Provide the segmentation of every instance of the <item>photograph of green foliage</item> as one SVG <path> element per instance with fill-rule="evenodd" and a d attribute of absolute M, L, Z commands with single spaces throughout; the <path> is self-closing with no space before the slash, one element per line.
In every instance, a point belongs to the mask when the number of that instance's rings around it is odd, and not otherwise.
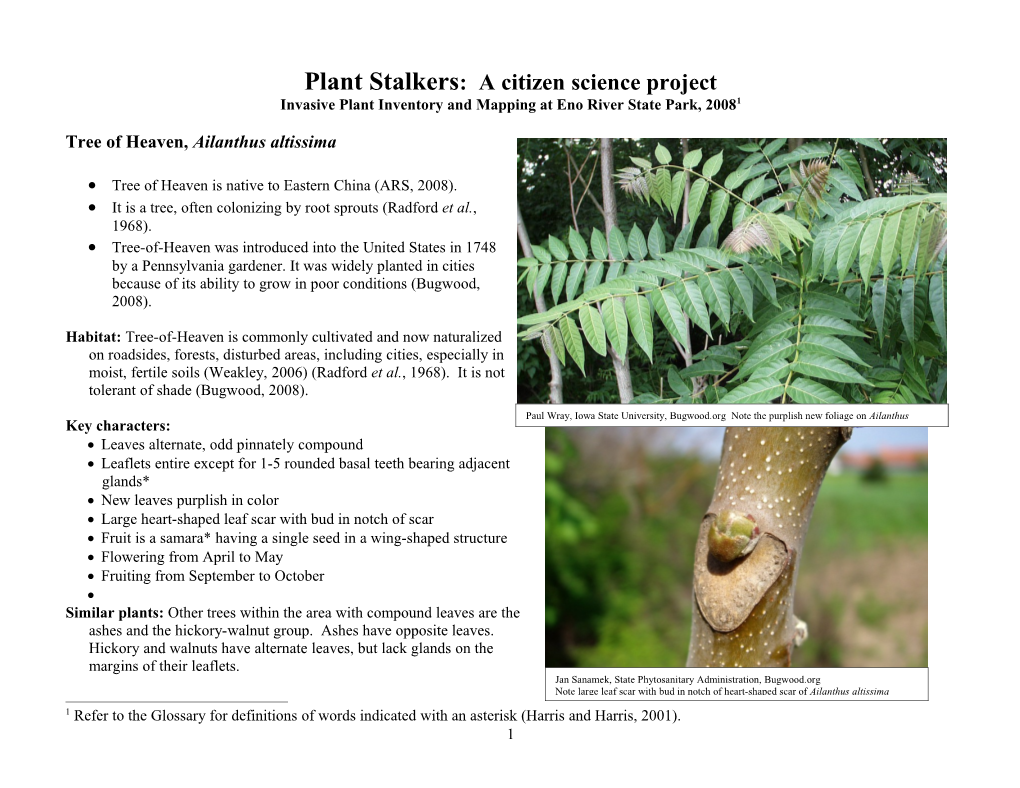
<path fill-rule="evenodd" d="M 927 533 L 928 529 L 927 430 L 922 428 L 675 427 L 592 427 L 546 430 L 546 667 L 927 667 L 928 583 Z"/>
<path fill-rule="evenodd" d="M 794 139 L 518 139 L 518 403 L 925 404 L 947 402 L 947 139 Z"/>

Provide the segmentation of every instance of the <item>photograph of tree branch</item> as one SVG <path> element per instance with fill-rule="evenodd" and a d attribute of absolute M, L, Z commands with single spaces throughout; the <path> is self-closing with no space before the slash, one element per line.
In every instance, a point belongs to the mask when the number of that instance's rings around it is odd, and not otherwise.
<path fill-rule="evenodd" d="M 943 138 L 709 139 L 519 138 L 518 143 L 518 403 L 925 404 L 947 402 L 947 140 Z"/>
<path fill-rule="evenodd" d="M 927 667 L 928 575 L 928 436 L 925 428 L 734 427 L 591 427 L 546 430 L 546 667 Z"/>

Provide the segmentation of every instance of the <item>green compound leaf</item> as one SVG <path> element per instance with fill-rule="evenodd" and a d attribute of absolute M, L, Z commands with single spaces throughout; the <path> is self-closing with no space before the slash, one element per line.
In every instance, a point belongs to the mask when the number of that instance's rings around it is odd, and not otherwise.
<path fill-rule="evenodd" d="M 588 250 L 586 242 L 581 234 L 571 227 L 568 236 L 568 240 L 575 259 L 580 260 L 585 260 L 588 256 Z"/>
<path fill-rule="evenodd" d="M 580 333 L 576 325 L 570 317 L 565 316 L 557 323 L 557 327 L 560 329 L 566 350 L 584 375 L 584 348 Z"/>
<path fill-rule="evenodd" d="M 942 274 L 935 274 L 930 279 L 929 297 L 932 314 L 936 330 L 943 340 L 947 339 L 946 328 L 946 301 L 945 284 Z"/>
<path fill-rule="evenodd" d="M 674 288 L 677 296 L 685 312 L 693 322 L 711 337 L 711 322 L 702 292 L 696 282 L 692 280 L 680 280 Z"/>
<path fill-rule="evenodd" d="M 720 171 L 723 161 L 723 153 L 720 152 L 709 159 L 705 164 L 702 171 L 705 178 L 712 178 Z"/>
<path fill-rule="evenodd" d="M 693 224 L 697 219 L 702 209 L 709 186 L 708 181 L 699 178 L 691 185 L 688 204 L 688 212 L 690 223 Z"/>
<path fill-rule="evenodd" d="M 614 261 L 620 262 L 628 259 L 628 248 L 626 239 L 619 227 L 614 226 L 610 232 L 608 241 L 610 252 Z"/>
<path fill-rule="evenodd" d="M 627 316 L 620 298 L 612 298 L 603 302 L 602 309 L 602 318 L 608 339 L 619 357 L 625 358 L 627 353 L 628 333 Z"/>
<path fill-rule="evenodd" d="M 585 276 L 585 262 L 576 262 L 571 265 L 566 281 L 566 299 L 573 300 L 578 291 Z"/>
<path fill-rule="evenodd" d="M 791 364 L 793 370 L 807 376 L 820 379 L 846 383 L 853 383 L 868 386 L 872 385 L 854 369 L 842 361 L 833 357 L 816 353 L 802 352 L 796 361 Z"/>
<path fill-rule="evenodd" d="M 706 274 L 698 276 L 698 281 L 706 301 L 713 312 L 728 326 L 730 315 L 730 298 L 721 275 L 713 275 Z"/>
<path fill-rule="evenodd" d="M 595 259 L 600 260 L 608 259 L 609 250 L 607 241 L 604 235 L 599 229 L 595 228 L 591 234 L 591 247 L 592 253 Z"/>
<path fill-rule="evenodd" d="M 550 236 L 548 241 L 550 251 L 555 258 L 559 261 L 565 261 L 569 259 L 569 252 L 566 246 L 557 238 Z"/>
<path fill-rule="evenodd" d="M 795 377 L 786 389 L 787 396 L 794 402 L 798 404 L 847 404 L 846 400 L 824 385 L 808 378 Z"/>
<path fill-rule="evenodd" d="M 662 290 L 654 289 L 649 292 L 648 297 L 658 316 L 670 335 L 676 339 L 689 353 L 690 345 L 686 318 L 679 300 L 673 289 Z"/>
<path fill-rule="evenodd" d="M 568 270 L 568 266 L 564 263 L 558 263 L 553 266 L 551 281 L 551 290 L 554 303 L 558 302 L 560 294 L 566 281 Z"/>
<path fill-rule="evenodd" d="M 605 356 L 607 348 L 605 328 L 598 309 L 585 303 L 579 310 L 579 320 L 585 337 L 594 351 L 601 356 Z"/>
<path fill-rule="evenodd" d="M 647 298 L 640 295 L 624 297 L 625 305 L 625 310 L 632 333 L 637 343 L 652 362 L 653 348 L 653 338 L 651 316 L 651 308 Z"/>
<path fill-rule="evenodd" d="M 632 228 L 628 237 L 628 248 L 632 259 L 636 261 L 643 260 L 647 255 L 648 249 L 643 234 L 636 224 Z"/>
<path fill-rule="evenodd" d="M 719 400 L 721 404 L 762 404 L 767 403 L 782 395 L 784 388 L 783 383 L 773 379 L 760 379 L 745 383 L 731 390 Z"/>

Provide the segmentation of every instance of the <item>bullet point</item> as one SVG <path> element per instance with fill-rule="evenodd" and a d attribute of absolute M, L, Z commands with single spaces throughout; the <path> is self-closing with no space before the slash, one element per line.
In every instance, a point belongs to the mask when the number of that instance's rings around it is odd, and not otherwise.
<path fill-rule="evenodd" d="M 88 535 L 88 541 L 90 541 L 90 542 L 94 540 L 94 538 L 91 534 L 89 537 Z"/>
<path fill-rule="evenodd" d="M 90 204 L 89 206 L 89 210 L 92 211 L 96 210 L 95 209 L 95 205 L 94 204 Z"/>
<path fill-rule="evenodd" d="M 94 574 L 90 573 L 88 575 L 88 579 L 90 579 L 90 580 L 94 578 Z"/>
<path fill-rule="evenodd" d="M 94 499 L 93 498 L 89 498 L 87 502 L 91 504 L 94 503 Z"/>
<path fill-rule="evenodd" d="M 95 244 L 89 244 L 89 250 L 95 250 Z"/>
<path fill-rule="evenodd" d="M 89 461 L 88 464 L 89 467 L 93 467 L 94 466 L 94 462 L 93 461 Z"/>
<path fill-rule="evenodd" d="M 88 445 L 89 448 L 93 448 L 94 447 L 94 443 L 93 442 L 89 442 Z"/>
<path fill-rule="evenodd" d="M 93 522 L 94 520 L 94 518 L 90 516 L 88 519 L 88 522 Z"/>
<path fill-rule="evenodd" d="M 88 598 L 93 598 L 94 596 L 95 595 L 91 592 L 88 593 Z"/>
<path fill-rule="evenodd" d="M 94 556 L 93 555 L 89 555 L 88 558 L 89 561 L 94 560 Z"/>
<path fill-rule="evenodd" d="M 96 185 L 94 182 L 90 182 L 89 184 L 89 188 L 92 189 L 94 189 Z"/>

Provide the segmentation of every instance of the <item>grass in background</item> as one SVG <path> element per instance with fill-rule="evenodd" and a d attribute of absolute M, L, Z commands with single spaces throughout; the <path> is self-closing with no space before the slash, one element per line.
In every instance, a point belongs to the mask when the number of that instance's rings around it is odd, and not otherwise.
<path fill-rule="evenodd" d="M 883 482 L 864 482 L 858 474 L 827 475 L 820 490 L 811 522 L 806 551 L 853 551 L 860 552 L 886 547 L 905 540 L 925 540 L 927 536 L 928 512 L 928 474 L 892 475 Z"/>

